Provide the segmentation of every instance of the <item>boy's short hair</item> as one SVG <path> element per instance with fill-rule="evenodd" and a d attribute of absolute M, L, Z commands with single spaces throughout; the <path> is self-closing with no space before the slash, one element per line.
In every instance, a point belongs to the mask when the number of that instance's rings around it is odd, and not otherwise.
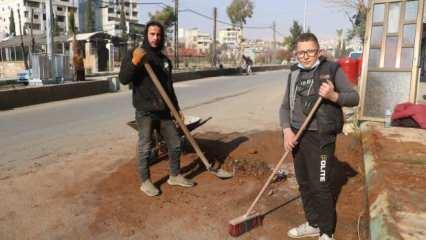
<path fill-rule="evenodd" d="M 319 49 L 319 43 L 317 37 L 312 33 L 304 33 L 300 34 L 296 41 L 296 47 L 298 43 L 301 42 L 314 41 L 317 46 Z"/>

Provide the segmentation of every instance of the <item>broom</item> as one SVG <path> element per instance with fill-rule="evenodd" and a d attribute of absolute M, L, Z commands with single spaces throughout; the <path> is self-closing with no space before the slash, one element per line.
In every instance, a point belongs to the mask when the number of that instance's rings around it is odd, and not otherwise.
<path fill-rule="evenodd" d="M 229 234 L 234 237 L 237 237 L 250 230 L 258 226 L 262 225 L 263 219 L 263 215 L 259 213 L 253 212 L 252 211 L 258 201 L 263 194 L 287 156 L 291 151 L 286 151 L 277 164 L 273 170 L 272 174 L 271 174 L 259 193 L 248 209 L 245 214 L 239 217 L 233 219 L 229 221 Z M 295 137 L 296 142 L 300 137 L 309 123 L 322 101 L 321 95 L 316 101 L 313 107 L 304 121 L 301 127 L 298 131 Z"/>

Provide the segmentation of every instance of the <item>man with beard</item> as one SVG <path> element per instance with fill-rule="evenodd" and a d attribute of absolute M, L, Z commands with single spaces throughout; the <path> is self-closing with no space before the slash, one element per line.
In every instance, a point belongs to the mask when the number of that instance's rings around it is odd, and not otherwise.
<path fill-rule="evenodd" d="M 170 175 L 167 183 L 171 185 L 176 185 L 186 187 L 193 187 L 194 183 L 180 174 L 181 141 L 175 124 L 173 120 L 169 109 L 152 81 L 143 65 L 145 63 L 150 64 L 165 90 L 172 101 L 175 107 L 183 118 L 173 86 L 172 77 L 172 65 L 170 60 L 162 52 L 165 41 L 165 34 L 164 27 L 158 22 L 152 21 L 147 23 L 144 35 L 144 40 L 142 46 L 134 49 L 123 59 L 120 70 L 119 77 L 121 83 L 126 84 L 132 83 L 133 99 L 133 104 L 136 110 L 135 117 L 139 132 L 138 152 L 139 172 L 142 183 L 140 189 L 149 196 L 154 196 L 159 195 L 160 191 L 151 181 L 149 171 L 150 154 L 153 147 L 152 138 L 153 129 L 158 129 L 165 141 L 168 149 Z"/>

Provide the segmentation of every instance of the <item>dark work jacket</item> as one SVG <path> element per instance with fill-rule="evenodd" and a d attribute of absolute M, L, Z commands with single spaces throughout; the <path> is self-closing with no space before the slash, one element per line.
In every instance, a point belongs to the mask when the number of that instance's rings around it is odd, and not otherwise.
<path fill-rule="evenodd" d="M 170 60 L 165 55 L 160 52 L 155 52 L 147 50 L 142 62 L 142 63 L 135 67 L 132 62 L 132 56 L 133 48 L 122 61 L 119 74 L 119 79 L 122 84 L 132 84 L 133 104 L 136 110 L 146 112 L 169 111 L 169 110 L 166 104 L 163 100 L 159 92 L 152 81 L 143 65 L 146 62 L 150 64 L 158 79 L 174 105 L 177 111 L 180 111 L 179 105 L 174 91 L 172 79 L 172 65 Z"/>
<path fill-rule="evenodd" d="M 342 132 L 344 122 L 342 108 L 338 104 L 326 99 L 323 99 L 321 104 L 314 116 L 318 124 L 318 129 L 319 133 L 324 134 L 337 134 Z M 322 82 L 320 78 L 321 75 L 330 75 L 330 80 L 335 86 L 335 76 L 339 66 L 337 63 L 328 61 L 323 59 L 314 74 L 314 83 L 312 92 L 316 93 L 316 99 L 313 99 L 311 107 L 313 106 L 313 104 L 319 96 L 318 94 L 320 86 Z M 298 79 L 298 74 L 297 67 L 293 66 L 291 69 L 291 75 L 289 79 Z M 290 106 L 295 105 L 290 102 L 293 101 L 291 92 L 294 92 L 294 85 L 290 84 L 290 80 L 288 85 L 290 92 L 289 96 Z M 294 109 L 290 109 L 291 113 Z"/>

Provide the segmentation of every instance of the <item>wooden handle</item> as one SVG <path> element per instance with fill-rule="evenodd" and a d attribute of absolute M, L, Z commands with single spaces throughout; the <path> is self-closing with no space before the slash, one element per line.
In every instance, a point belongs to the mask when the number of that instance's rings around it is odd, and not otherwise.
<path fill-rule="evenodd" d="M 246 217 L 249 216 L 255 206 L 271 182 L 273 178 L 284 161 L 290 152 L 291 151 L 286 151 L 277 164 L 273 170 L 272 174 L 271 174 L 259 193 L 248 209 L 244 216 Z M 295 137 L 295 141 L 297 141 L 300 137 L 309 123 L 313 116 L 316 112 L 318 108 L 322 101 L 322 97 L 319 97 L 303 123 L 301 127 L 298 131 Z"/>
<path fill-rule="evenodd" d="M 211 170 L 211 166 L 201 150 L 199 146 L 195 140 L 190 133 L 188 129 L 185 124 L 181 118 L 174 105 L 165 91 L 149 63 L 144 63 L 144 66 L 148 73 L 148 74 L 159 92 L 161 96 L 170 110 L 175 119 L 187 138 L 196 152 L 207 169 L 207 170 Z"/>

